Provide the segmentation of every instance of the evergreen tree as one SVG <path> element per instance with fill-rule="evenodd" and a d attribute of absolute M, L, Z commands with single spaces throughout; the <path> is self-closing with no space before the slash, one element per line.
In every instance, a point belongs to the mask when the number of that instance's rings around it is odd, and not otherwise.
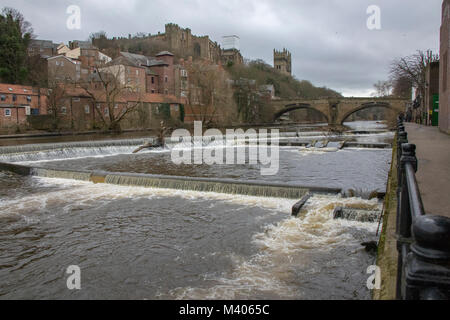
<path fill-rule="evenodd" d="M 27 76 L 27 49 L 32 37 L 32 30 L 29 23 L 26 21 L 20 12 L 12 8 L 4 8 L 0 16 L 0 79 L 4 82 L 15 84 L 24 82 Z"/>

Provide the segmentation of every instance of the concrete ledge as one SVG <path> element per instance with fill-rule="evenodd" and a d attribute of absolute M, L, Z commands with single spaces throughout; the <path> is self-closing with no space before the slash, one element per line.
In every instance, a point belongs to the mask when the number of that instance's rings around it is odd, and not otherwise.
<path fill-rule="evenodd" d="M 396 229 L 397 199 L 397 150 L 396 143 L 393 143 L 393 148 L 391 166 L 388 179 L 386 194 L 384 202 L 383 219 L 382 229 L 378 246 L 377 260 L 376 264 L 380 267 L 381 273 L 381 288 L 373 291 L 373 300 L 396 300 L 396 294 L 397 272 L 398 261 Z M 393 140 L 396 141 L 396 136 Z"/>

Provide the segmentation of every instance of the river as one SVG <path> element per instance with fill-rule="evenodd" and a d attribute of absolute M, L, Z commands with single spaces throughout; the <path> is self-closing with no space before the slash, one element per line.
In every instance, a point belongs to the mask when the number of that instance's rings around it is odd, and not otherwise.
<path fill-rule="evenodd" d="M 102 184 L 66 179 L 32 176 L 24 177 L 0 171 L 0 299 L 327 299 L 370 299 L 370 292 L 366 286 L 366 268 L 374 263 L 374 257 L 365 251 L 360 242 L 376 240 L 377 223 L 333 219 L 333 209 L 338 206 L 381 210 L 382 204 L 378 199 L 364 199 L 360 197 L 344 197 L 338 194 L 314 194 L 297 217 L 291 217 L 291 209 L 298 199 L 264 197 L 208 192 Z M 170 150 L 154 150 L 132 155 L 131 151 L 137 146 L 131 143 L 120 146 L 92 146 L 74 147 L 70 150 L 46 150 L 8 154 L 0 154 L 1 160 L 34 166 L 63 169 L 102 170 L 120 172 L 155 173 L 167 175 L 222 178 L 343 188 L 357 190 L 361 196 L 373 190 L 385 191 L 392 149 L 349 148 L 333 152 L 300 151 L 297 147 L 280 147 L 280 167 L 278 176 L 261 176 L 258 165 L 174 165 L 170 160 Z M 388 141 L 393 137 L 378 124 L 370 122 L 356 125 L 376 132 L 352 135 L 355 141 Z M 81 290 L 68 290 L 66 268 L 75 264 L 81 269 Z M 319 131 L 309 131 L 296 136 L 297 140 L 325 136 Z M 64 143 L 56 138 L 49 143 Z"/>

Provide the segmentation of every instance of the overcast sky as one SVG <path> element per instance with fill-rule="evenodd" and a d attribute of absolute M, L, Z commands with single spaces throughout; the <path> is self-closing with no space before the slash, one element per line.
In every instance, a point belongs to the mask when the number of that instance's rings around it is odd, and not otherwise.
<path fill-rule="evenodd" d="M 293 73 L 296 78 L 310 80 L 314 85 L 330 87 L 347 96 L 368 96 L 373 90 L 374 82 L 388 78 L 389 63 L 393 58 L 409 55 L 418 50 L 431 50 L 438 52 L 442 0 L 283 0 L 95 0 L 2 0 L 1 5 L 17 8 L 32 25 L 38 38 L 62 42 L 75 39 L 86 40 L 92 32 L 103 30 L 110 36 L 125 36 L 139 32 L 151 33 L 164 32 L 164 24 L 171 22 L 190 28 L 195 35 L 209 35 L 212 40 L 221 43 L 223 35 L 237 34 L 240 38 L 240 48 L 244 58 L 255 59 L 260 58 L 273 65 L 272 53 L 274 48 L 280 49 L 284 47 L 291 51 Z M 70 30 L 65 26 L 69 16 L 66 12 L 68 5 L 78 5 L 81 10 L 81 30 Z M 365 12 L 369 5 L 378 5 L 381 13 L 381 30 L 370 30 L 366 27 L 370 15 Z"/>

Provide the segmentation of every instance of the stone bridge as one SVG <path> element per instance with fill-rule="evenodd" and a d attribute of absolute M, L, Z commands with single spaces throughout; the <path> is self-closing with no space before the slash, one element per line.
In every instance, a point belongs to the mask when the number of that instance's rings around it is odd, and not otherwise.
<path fill-rule="evenodd" d="M 274 119 L 275 120 L 285 113 L 299 109 L 311 109 L 320 112 L 327 120 L 328 124 L 333 126 L 338 125 L 342 125 L 345 120 L 351 115 L 356 112 L 362 110 L 375 107 L 382 107 L 391 110 L 396 113 L 405 112 L 406 108 L 406 104 L 411 100 L 396 98 L 366 98 L 353 97 L 349 98 L 340 98 L 318 99 L 307 100 L 307 99 L 272 100 L 271 104 L 273 105 L 275 110 Z"/>

